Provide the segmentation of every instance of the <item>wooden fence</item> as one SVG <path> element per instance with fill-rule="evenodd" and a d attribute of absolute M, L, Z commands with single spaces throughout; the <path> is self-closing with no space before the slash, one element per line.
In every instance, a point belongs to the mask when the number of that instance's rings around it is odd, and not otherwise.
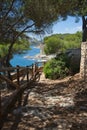
<path fill-rule="evenodd" d="M 14 67 L 0 68 L 0 81 L 2 85 L 3 81 L 8 88 L 10 87 L 11 89 L 12 87 L 15 88 L 15 91 L 12 92 L 11 97 L 9 101 L 9 103 L 4 105 L 5 106 L 3 110 L 2 109 L 2 102 L 1 89 L 0 92 L 0 119 L 1 123 L 0 124 L 0 128 L 2 128 L 4 118 L 5 118 L 8 113 L 10 109 L 10 107 L 14 106 L 19 97 L 27 87 L 28 85 L 31 89 L 33 88 L 29 86 L 34 82 L 39 81 L 41 73 L 42 72 L 44 63 L 40 62 L 36 62 L 36 63 L 31 65 L 31 66 L 22 67 L 18 66 Z M 39 64 L 42 64 L 40 67 Z"/>

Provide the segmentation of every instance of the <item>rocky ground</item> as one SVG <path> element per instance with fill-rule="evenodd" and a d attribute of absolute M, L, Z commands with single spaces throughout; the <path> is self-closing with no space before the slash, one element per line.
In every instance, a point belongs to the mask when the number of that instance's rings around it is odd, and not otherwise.
<path fill-rule="evenodd" d="M 16 108 L 9 114 L 7 119 L 2 129 L 3 130 L 87 130 L 87 83 L 83 81 L 79 78 L 79 74 L 76 75 L 72 77 L 68 77 L 64 79 L 60 80 L 53 80 L 45 79 L 44 75 L 42 73 L 40 81 L 41 82 L 35 83 L 35 87 L 30 91 L 31 90 L 27 90 L 24 92 L 24 96 L 26 100 L 26 102 L 21 106 Z"/>

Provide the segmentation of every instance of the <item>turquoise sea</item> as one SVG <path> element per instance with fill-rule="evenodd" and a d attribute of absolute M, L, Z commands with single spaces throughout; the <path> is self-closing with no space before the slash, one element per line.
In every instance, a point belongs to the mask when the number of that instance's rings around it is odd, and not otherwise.
<path fill-rule="evenodd" d="M 13 55 L 13 57 L 10 61 L 11 65 L 15 67 L 15 66 L 19 65 L 20 66 L 29 66 L 36 62 L 36 60 L 34 59 L 29 59 L 24 57 L 29 56 L 34 56 L 40 53 L 40 48 L 34 47 L 36 46 L 31 46 L 31 50 L 29 50 L 22 54 L 17 54 Z"/>

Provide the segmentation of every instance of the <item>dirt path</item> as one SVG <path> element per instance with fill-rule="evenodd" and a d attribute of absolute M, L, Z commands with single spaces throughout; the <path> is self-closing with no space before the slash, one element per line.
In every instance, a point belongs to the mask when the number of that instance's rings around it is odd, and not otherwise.
<path fill-rule="evenodd" d="M 35 88 L 30 91 L 26 90 L 24 94 L 26 96 L 27 94 L 27 101 L 25 106 L 21 106 L 13 110 L 11 114 L 9 114 L 8 118 L 2 130 L 87 130 L 87 91 L 86 84 L 85 82 L 80 80 L 79 77 L 79 75 L 77 75 L 73 77 L 68 77 L 64 79 L 60 80 L 53 80 L 45 79 L 44 75 L 42 73 L 41 77 L 40 82 L 35 84 Z M 85 88 L 83 92 L 82 86 L 83 87 Z"/>

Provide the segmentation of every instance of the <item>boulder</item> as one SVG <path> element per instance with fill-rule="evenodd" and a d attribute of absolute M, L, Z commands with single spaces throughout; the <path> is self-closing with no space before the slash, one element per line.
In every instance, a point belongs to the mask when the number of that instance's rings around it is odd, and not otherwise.
<path fill-rule="evenodd" d="M 77 49 L 68 49 L 65 54 L 66 54 L 67 58 L 67 62 L 70 69 L 73 75 L 74 74 L 76 73 L 79 72 L 80 66 L 81 53 L 81 49 L 79 48 L 75 48 Z"/>

